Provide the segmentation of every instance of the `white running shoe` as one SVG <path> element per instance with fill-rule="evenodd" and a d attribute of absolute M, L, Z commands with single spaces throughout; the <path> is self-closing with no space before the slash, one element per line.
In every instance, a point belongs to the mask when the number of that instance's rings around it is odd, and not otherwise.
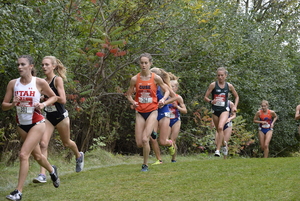
<path fill-rule="evenodd" d="M 224 156 L 227 156 L 228 154 L 228 146 L 226 141 L 224 141 L 225 146 L 223 146 L 221 150 Z"/>
<path fill-rule="evenodd" d="M 216 150 L 214 156 L 219 157 L 220 157 L 220 151 L 218 150 Z"/>
<path fill-rule="evenodd" d="M 40 174 L 35 178 L 33 179 L 33 183 L 46 183 L 47 182 L 46 177 L 44 174 Z"/>
<path fill-rule="evenodd" d="M 7 195 L 6 198 L 13 201 L 20 201 L 22 198 L 22 193 L 18 190 L 17 189 L 15 190 L 14 191 L 9 194 L 11 195 Z"/>
<path fill-rule="evenodd" d="M 84 164 L 84 153 L 83 152 L 79 152 L 81 156 L 80 158 L 76 159 L 76 172 L 81 172 L 83 170 Z"/>

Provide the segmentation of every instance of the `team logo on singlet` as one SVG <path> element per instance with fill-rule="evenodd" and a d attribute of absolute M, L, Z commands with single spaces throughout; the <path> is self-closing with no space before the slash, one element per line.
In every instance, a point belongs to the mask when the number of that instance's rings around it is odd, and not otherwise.
<path fill-rule="evenodd" d="M 226 94 L 224 93 L 220 93 L 222 94 L 215 94 L 214 97 L 215 101 L 216 99 L 216 103 L 213 105 L 218 106 L 224 107 L 225 105 L 226 98 Z"/>
<path fill-rule="evenodd" d="M 29 113 L 33 113 L 34 109 L 33 104 L 33 98 L 35 95 L 35 91 L 15 91 L 15 96 L 17 96 L 19 97 L 19 101 L 16 105 L 17 113 L 23 113 L 21 114 Z"/>

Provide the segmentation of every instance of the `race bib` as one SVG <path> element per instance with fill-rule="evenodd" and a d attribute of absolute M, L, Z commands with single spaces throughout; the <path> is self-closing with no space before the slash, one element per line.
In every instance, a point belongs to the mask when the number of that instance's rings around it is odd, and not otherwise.
<path fill-rule="evenodd" d="M 264 124 L 263 123 L 262 128 L 270 128 L 270 124 Z"/>
<path fill-rule="evenodd" d="M 171 117 L 171 113 L 169 112 L 165 112 L 164 115 L 165 113 L 165 117 Z"/>
<path fill-rule="evenodd" d="M 16 106 L 17 112 L 19 114 L 30 114 L 34 112 L 34 107 L 19 106 Z"/>
<path fill-rule="evenodd" d="M 57 111 L 56 106 L 54 105 L 49 105 L 51 106 L 46 106 L 45 109 L 46 112 L 53 112 Z"/>
<path fill-rule="evenodd" d="M 218 101 L 213 105 L 218 106 L 224 107 L 225 105 L 225 101 Z"/>
<path fill-rule="evenodd" d="M 143 97 L 139 97 L 139 102 L 142 103 L 152 103 L 152 98 Z"/>

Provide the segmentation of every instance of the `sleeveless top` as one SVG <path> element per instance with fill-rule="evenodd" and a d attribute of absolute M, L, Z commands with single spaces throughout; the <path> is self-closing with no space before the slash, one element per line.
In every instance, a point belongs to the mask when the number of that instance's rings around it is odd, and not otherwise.
<path fill-rule="evenodd" d="M 164 107 L 158 108 L 158 113 L 166 113 L 170 112 L 169 110 L 169 106 L 167 105 L 162 106 Z M 164 97 L 163 93 L 160 86 L 157 86 L 157 95 L 158 101 Z"/>
<path fill-rule="evenodd" d="M 30 83 L 26 85 L 24 85 L 20 82 L 20 78 L 17 79 L 14 88 L 14 96 L 19 96 L 20 100 L 21 101 L 16 104 L 16 112 L 17 110 L 16 120 L 18 125 L 28 125 L 36 123 L 44 119 L 44 118 L 40 111 L 36 109 L 35 109 L 34 105 L 40 102 L 40 97 L 41 95 L 39 91 L 36 86 L 36 77 L 32 77 L 32 79 Z"/>
<path fill-rule="evenodd" d="M 155 83 L 154 78 L 155 74 L 153 73 L 151 73 L 151 77 L 149 80 L 145 81 L 140 79 L 140 73 L 138 73 L 137 76 L 136 87 L 135 85 L 136 89 L 135 101 L 138 102 L 139 106 L 136 109 L 138 112 L 145 113 L 153 111 L 158 109 L 158 102 L 156 92 L 157 94 L 157 87 Z"/>
<path fill-rule="evenodd" d="M 171 113 L 170 117 L 171 119 L 180 118 L 180 113 L 177 107 L 174 107 L 173 104 L 169 104 L 170 113 Z M 178 106 L 178 101 L 175 101 L 177 104 Z M 178 94 L 175 95 L 178 96 Z"/>
<path fill-rule="evenodd" d="M 270 128 L 271 125 L 270 125 L 272 122 L 272 116 L 270 110 L 267 111 L 267 114 L 264 113 L 263 110 L 260 110 L 260 115 L 259 117 L 261 121 L 266 121 L 269 123 L 267 124 L 259 124 L 259 127 L 264 128 Z"/>
<path fill-rule="evenodd" d="M 44 109 L 46 113 L 55 112 L 57 111 L 58 112 L 61 114 L 62 114 L 67 111 L 66 110 L 64 106 L 65 105 L 57 102 L 56 102 L 53 104 L 45 107 Z M 59 94 L 56 88 L 54 83 L 55 79 L 58 76 L 54 76 L 49 85 L 52 90 L 56 95 L 57 96 L 59 96 Z M 49 97 L 45 96 L 45 100 L 49 99 L 47 98 Z"/>
<path fill-rule="evenodd" d="M 212 105 L 212 110 L 215 111 L 224 111 L 224 108 L 227 111 L 229 111 L 228 103 L 228 99 L 229 87 L 227 82 L 225 82 L 225 86 L 224 88 L 220 88 L 217 81 L 215 83 L 215 87 L 212 92 L 212 99 L 216 99 L 217 103 Z"/>

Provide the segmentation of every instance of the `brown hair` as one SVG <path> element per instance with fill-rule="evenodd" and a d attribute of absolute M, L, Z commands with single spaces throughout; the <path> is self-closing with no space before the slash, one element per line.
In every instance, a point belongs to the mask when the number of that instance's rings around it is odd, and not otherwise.
<path fill-rule="evenodd" d="M 147 53 L 142 53 L 139 57 L 139 63 L 142 57 L 145 57 L 149 59 L 149 62 L 153 63 L 152 62 L 152 58 L 151 54 Z"/>
<path fill-rule="evenodd" d="M 22 55 L 18 57 L 18 59 L 23 58 L 27 59 L 30 65 L 34 65 L 34 60 L 32 56 L 28 55 Z M 31 71 L 31 75 L 33 76 L 36 76 L 36 70 L 34 66 L 33 67 Z"/>

